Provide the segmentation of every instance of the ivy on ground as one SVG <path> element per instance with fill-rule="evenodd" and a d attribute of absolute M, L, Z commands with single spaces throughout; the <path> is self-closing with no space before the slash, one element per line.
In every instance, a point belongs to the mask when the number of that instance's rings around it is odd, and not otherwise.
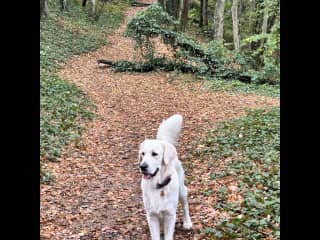
<path fill-rule="evenodd" d="M 48 17 L 41 19 L 40 26 L 40 94 L 41 98 L 40 105 L 40 158 L 42 163 L 40 169 L 40 177 L 43 183 L 49 183 L 54 177 L 50 170 L 46 169 L 44 161 L 55 161 L 60 157 L 63 146 L 71 142 L 79 143 L 81 132 L 83 128 L 81 125 L 82 120 L 87 120 L 92 119 L 93 115 L 94 106 L 88 97 L 78 88 L 74 85 L 60 78 L 57 73 L 58 70 L 70 56 L 91 51 L 106 43 L 106 37 L 108 33 L 122 22 L 124 16 L 123 12 L 129 4 L 124 0 L 119 2 L 105 5 L 97 22 L 89 16 L 83 9 L 80 1 L 72 1 L 68 2 L 68 11 L 61 12 L 58 1 L 49 0 L 48 2 L 50 13 Z"/>
<path fill-rule="evenodd" d="M 224 171 L 225 173 L 229 173 L 237 180 L 238 186 L 238 192 L 243 198 L 242 202 L 232 203 L 227 201 L 227 192 L 222 189 L 217 194 L 219 198 L 219 203 L 214 207 L 228 213 L 229 217 L 224 219 L 220 219 L 215 228 L 204 228 L 203 231 L 211 239 L 279 239 L 280 231 L 280 120 L 280 112 L 279 107 L 269 110 L 258 110 L 250 111 L 247 116 L 240 119 L 222 123 L 219 127 L 209 133 L 204 143 L 205 147 L 198 153 L 203 154 L 207 154 L 216 159 L 224 159 L 231 156 L 232 161 L 228 163 Z M 219 177 L 216 173 L 211 176 L 213 181 Z"/>

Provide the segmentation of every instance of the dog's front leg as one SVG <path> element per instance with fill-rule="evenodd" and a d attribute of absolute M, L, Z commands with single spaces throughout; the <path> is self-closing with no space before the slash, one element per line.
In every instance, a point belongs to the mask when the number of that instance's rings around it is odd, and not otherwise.
<path fill-rule="evenodd" d="M 156 215 L 151 214 L 147 214 L 147 219 L 149 227 L 152 240 L 160 240 L 160 224 L 159 217 Z"/>
<path fill-rule="evenodd" d="M 183 228 L 186 229 L 190 229 L 192 228 L 192 224 L 191 219 L 189 213 L 189 209 L 187 197 L 187 189 L 183 184 L 180 188 L 179 197 L 183 207 Z"/>
<path fill-rule="evenodd" d="M 165 240 L 173 240 L 175 225 L 176 219 L 176 215 L 175 213 L 173 214 L 169 214 L 164 216 L 164 230 Z"/>

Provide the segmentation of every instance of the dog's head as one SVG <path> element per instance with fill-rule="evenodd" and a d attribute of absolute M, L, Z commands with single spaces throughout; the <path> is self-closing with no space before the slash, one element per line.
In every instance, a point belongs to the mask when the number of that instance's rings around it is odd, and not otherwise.
<path fill-rule="evenodd" d="M 177 157 L 177 153 L 175 147 L 171 144 L 163 141 L 155 140 L 146 140 L 140 144 L 139 153 L 139 160 L 140 170 L 143 175 L 144 179 L 150 179 L 156 175 L 161 168 L 166 166 Z"/>

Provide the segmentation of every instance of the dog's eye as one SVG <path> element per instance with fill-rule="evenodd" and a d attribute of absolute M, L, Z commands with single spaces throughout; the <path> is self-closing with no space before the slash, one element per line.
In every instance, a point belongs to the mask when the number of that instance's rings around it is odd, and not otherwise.
<path fill-rule="evenodd" d="M 143 157 L 145 153 L 144 152 L 140 153 L 142 154 Z"/>
<path fill-rule="evenodd" d="M 157 156 L 158 154 L 154 152 L 152 152 L 152 156 Z"/>

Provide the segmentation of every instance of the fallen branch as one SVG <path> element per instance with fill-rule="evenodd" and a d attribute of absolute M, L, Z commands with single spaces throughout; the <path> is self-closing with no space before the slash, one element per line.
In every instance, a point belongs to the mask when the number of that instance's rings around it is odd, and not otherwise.
<path fill-rule="evenodd" d="M 111 66 L 113 65 L 113 62 L 108 60 L 100 59 L 96 61 L 100 64 L 105 64 Z"/>
<path fill-rule="evenodd" d="M 131 6 L 136 7 L 143 7 L 151 5 L 151 4 L 148 3 L 134 2 L 130 4 Z"/>
<path fill-rule="evenodd" d="M 127 61 L 118 61 L 114 62 L 109 60 L 101 59 L 97 60 L 98 63 L 107 65 L 107 67 L 111 67 L 117 72 L 147 72 L 158 70 L 163 71 L 167 71 L 167 72 L 171 71 L 178 70 L 184 73 L 197 73 L 198 69 L 188 64 L 181 62 L 175 62 L 167 61 L 164 59 L 158 58 L 160 59 L 154 59 L 153 62 L 142 62 L 138 63 Z M 240 72 L 235 70 L 231 72 L 226 72 L 218 73 L 222 79 L 236 79 L 242 82 L 247 83 L 251 83 L 251 78 Z M 210 75 L 212 76 L 216 73 L 212 72 L 211 71 Z"/>

